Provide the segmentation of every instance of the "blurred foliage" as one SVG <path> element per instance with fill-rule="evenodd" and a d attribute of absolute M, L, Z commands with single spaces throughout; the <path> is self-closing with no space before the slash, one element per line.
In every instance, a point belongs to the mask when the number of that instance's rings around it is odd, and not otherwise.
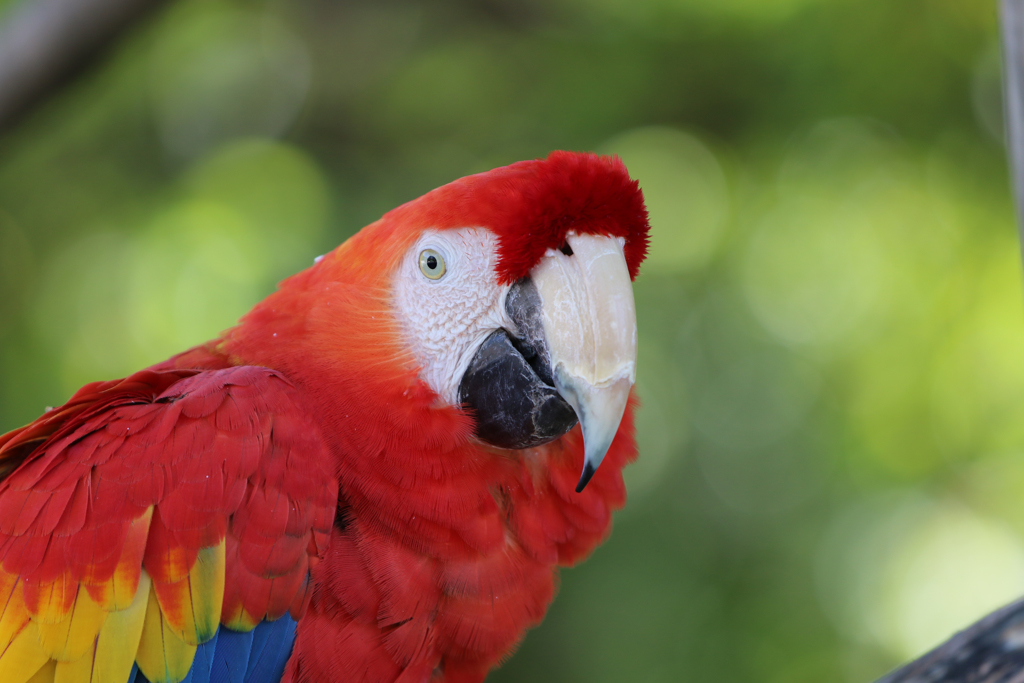
<path fill-rule="evenodd" d="M 1019 251 L 1004 166 L 995 3 L 969 0 L 443 0 L 366 2 L 182 0 L 127 40 L 103 67 L 72 86 L 0 142 L 0 431 L 21 425 L 87 381 L 122 375 L 213 336 L 290 274 L 394 206 L 456 177 L 564 148 L 620 154 L 646 192 L 653 224 L 652 253 L 636 286 L 641 342 L 640 461 L 627 472 L 632 501 L 617 518 L 614 536 L 585 565 L 564 572 L 561 593 L 547 618 L 492 680 L 582 681 L 863 682 L 931 646 L 971 620 L 1024 592 L 1024 308 Z"/>

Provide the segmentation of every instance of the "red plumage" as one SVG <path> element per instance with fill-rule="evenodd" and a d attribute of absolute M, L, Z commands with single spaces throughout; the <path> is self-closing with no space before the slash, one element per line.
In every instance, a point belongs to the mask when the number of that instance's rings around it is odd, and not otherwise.
<path fill-rule="evenodd" d="M 0 439 L 0 514 L 0 566 L 25 580 L 27 602 L 58 601 L 65 612 L 75 595 L 60 582 L 103 584 L 136 556 L 152 579 L 163 609 L 174 609 L 171 586 L 187 575 L 199 551 L 225 539 L 227 576 L 221 620 L 227 624 L 277 617 L 289 610 L 301 618 L 286 681 L 479 681 L 542 617 L 555 591 L 556 567 L 581 560 L 609 533 L 611 513 L 626 500 L 620 469 L 635 456 L 631 402 L 602 466 L 583 493 L 574 492 L 584 456 L 579 428 L 546 445 L 511 455 L 473 439 L 473 420 L 458 408 L 442 405 L 423 381 L 389 311 L 389 281 L 400 257 L 424 229 L 482 226 L 499 235 L 499 281 L 509 283 L 526 274 L 548 249 L 560 247 L 569 231 L 624 236 L 628 270 L 634 278 L 647 247 L 647 221 L 642 196 L 618 159 L 560 152 L 454 182 L 390 212 L 309 269 L 287 280 L 223 337 L 120 381 L 89 384 L 64 405 Z M 143 549 L 131 524 L 153 506 Z"/>

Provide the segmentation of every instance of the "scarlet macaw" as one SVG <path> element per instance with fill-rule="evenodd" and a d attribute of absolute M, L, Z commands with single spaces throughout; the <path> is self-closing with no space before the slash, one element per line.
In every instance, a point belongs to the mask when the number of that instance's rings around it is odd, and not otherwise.
<path fill-rule="evenodd" d="M 647 250 L 647 216 L 640 190 L 617 158 L 556 151 L 550 156 L 463 178 L 392 211 L 289 280 L 220 337 L 124 379 L 85 385 L 64 405 L 0 438 L 0 679 L 3 683 L 279 681 L 478 682 L 543 616 L 554 595 L 557 566 L 579 562 L 609 534 L 611 513 L 626 500 L 620 469 L 635 457 L 631 394 L 636 362 L 636 327 L 631 283 Z"/>

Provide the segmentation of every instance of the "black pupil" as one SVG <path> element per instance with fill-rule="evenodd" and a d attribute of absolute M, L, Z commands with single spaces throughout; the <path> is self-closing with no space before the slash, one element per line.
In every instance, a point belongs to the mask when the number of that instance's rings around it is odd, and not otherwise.
<path fill-rule="evenodd" d="M 437 268 L 437 261 L 436 257 L 431 255 L 427 257 L 426 262 L 428 269 L 433 270 Z"/>

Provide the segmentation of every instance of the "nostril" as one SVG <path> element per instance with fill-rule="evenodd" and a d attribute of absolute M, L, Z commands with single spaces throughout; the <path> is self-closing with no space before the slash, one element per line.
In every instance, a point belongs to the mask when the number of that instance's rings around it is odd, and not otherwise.
<path fill-rule="evenodd" d="M 573 251 L 570 245 L 566 242 L 559 247 L 559 251 L 560 251 L 567 256 L 573 256 Z"/>

